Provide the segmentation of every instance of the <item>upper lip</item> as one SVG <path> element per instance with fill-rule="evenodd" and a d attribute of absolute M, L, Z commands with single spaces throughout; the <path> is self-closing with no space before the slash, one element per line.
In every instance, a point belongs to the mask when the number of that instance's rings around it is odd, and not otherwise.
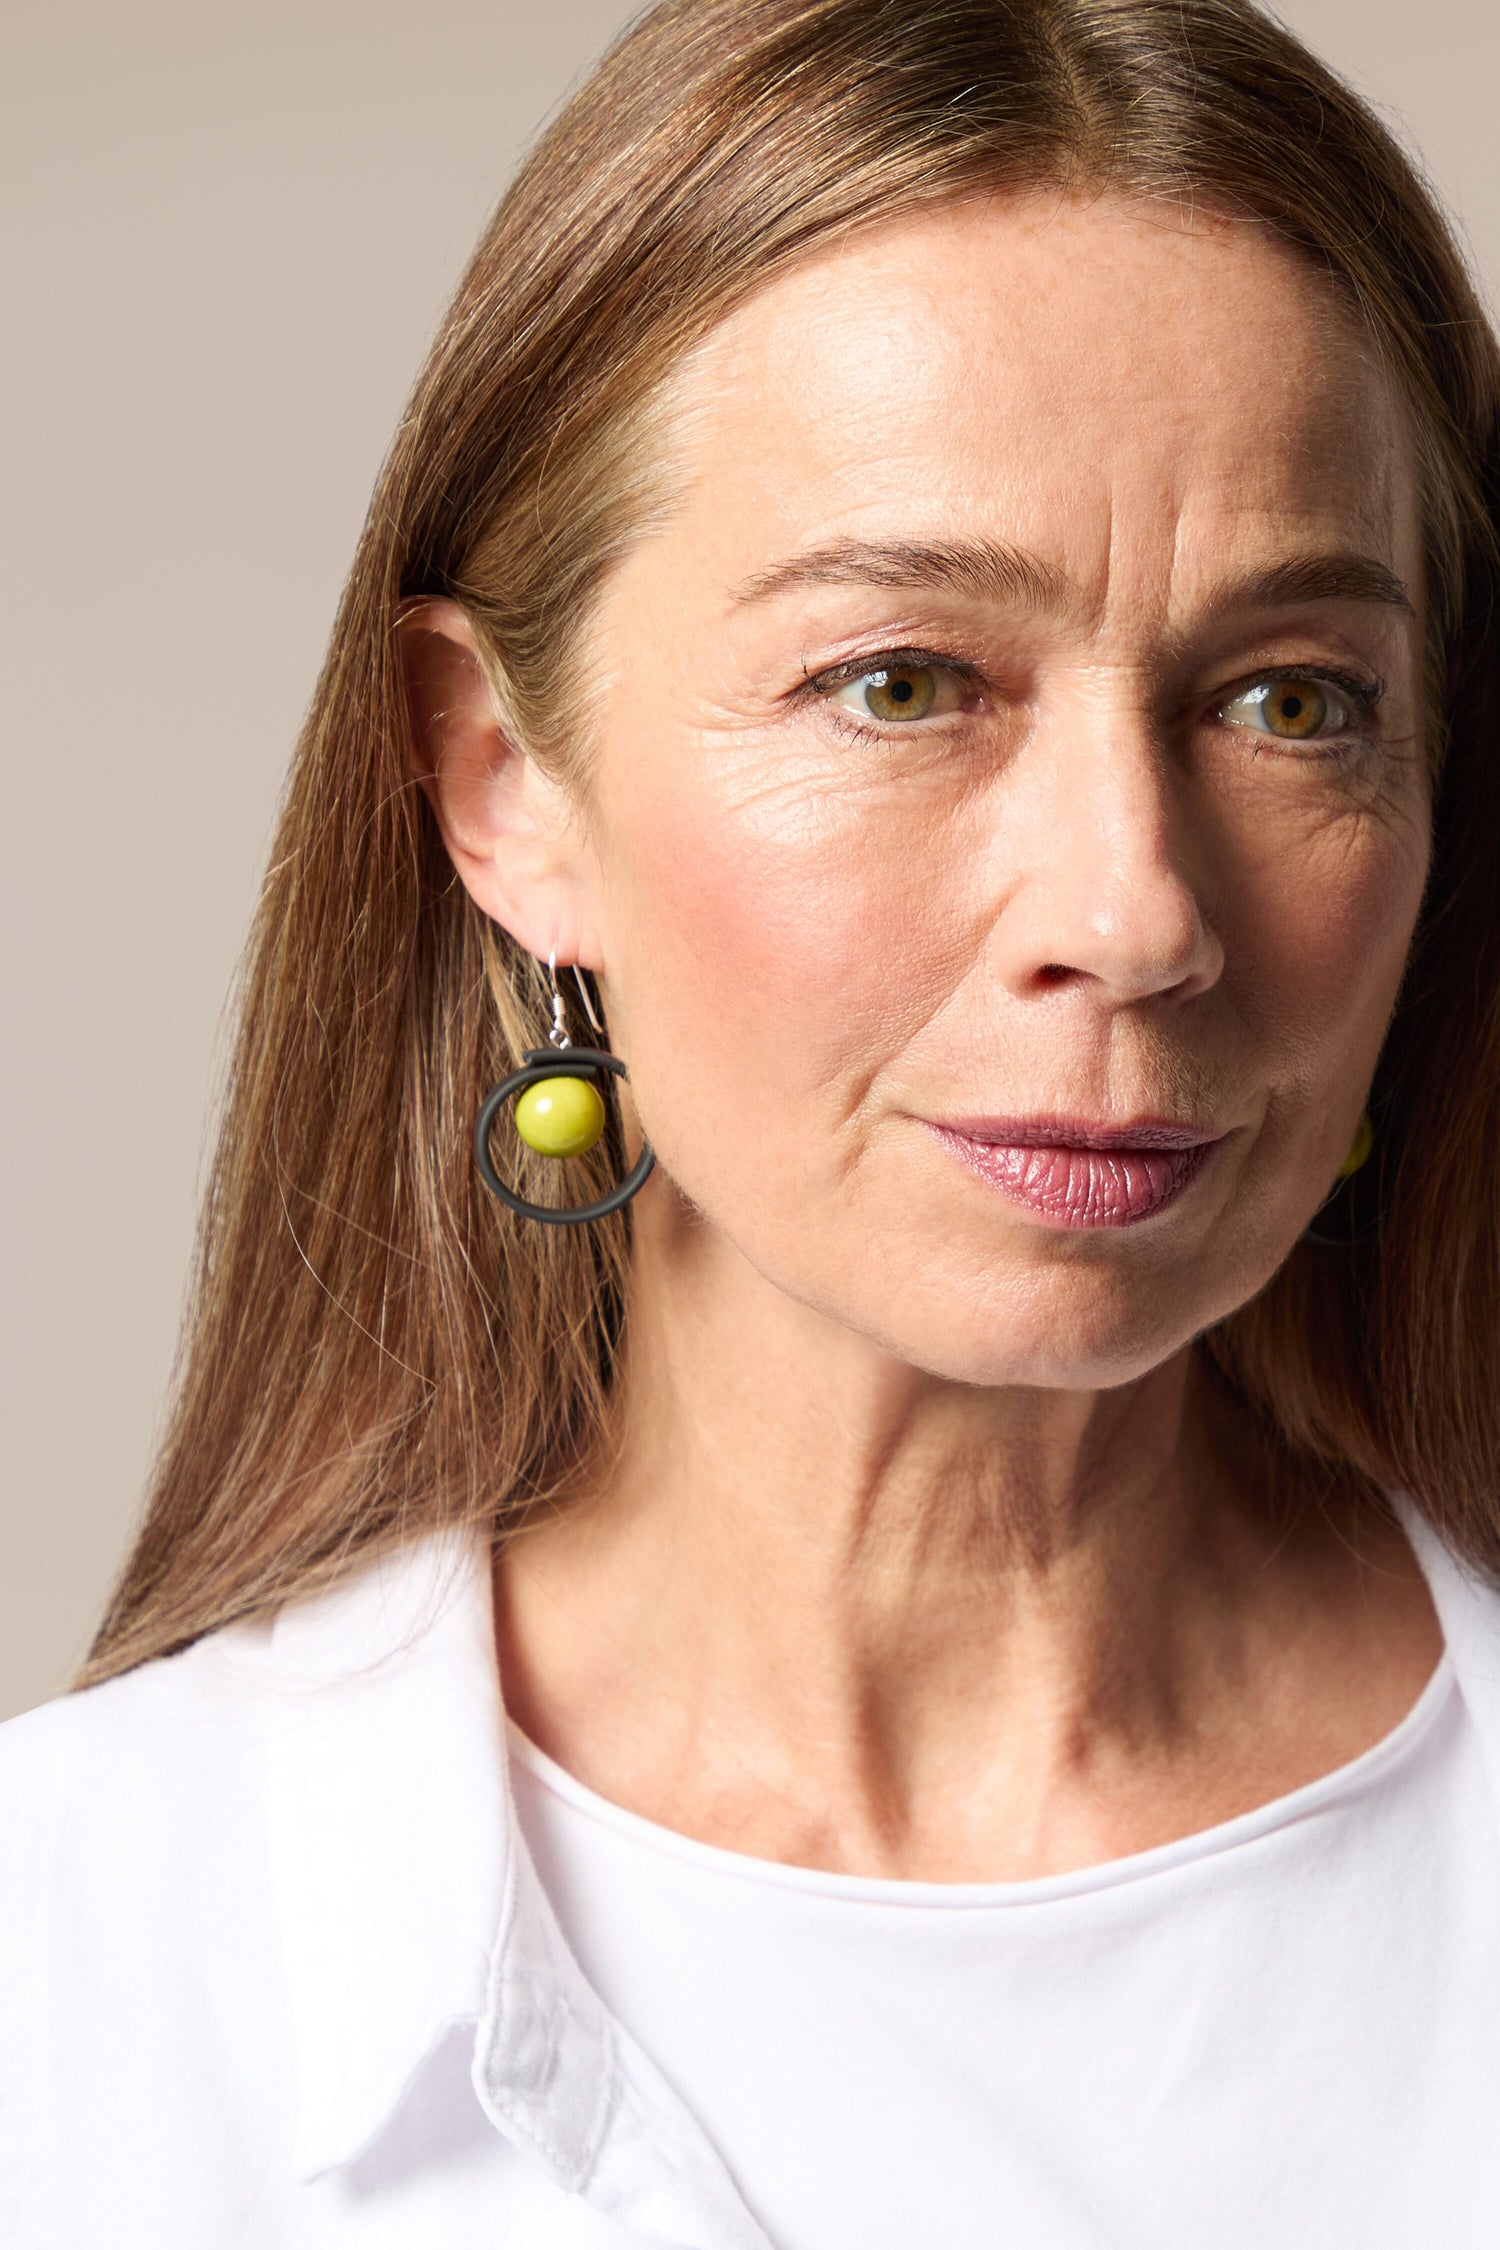
<path fill-rule="evenodd" d="M 1147 1117 L 1116 1124 L 1064 1116 L 1032 1117 L 986 1117 L 940 1120 L 941 1128 L 979 1143 L 1000 1146 L 1064 1147 L 1103 1150 L 1181 1150 L 1205 1145 L 1223 1137 L 1215 1130 L 1158 1117 Z"/>

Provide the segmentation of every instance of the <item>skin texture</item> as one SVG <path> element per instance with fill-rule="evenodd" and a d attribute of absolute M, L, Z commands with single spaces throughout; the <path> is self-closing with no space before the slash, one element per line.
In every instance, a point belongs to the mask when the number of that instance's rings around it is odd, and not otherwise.
<path fill-rule="evenodd" d="M 462 613 L 429 603 L 405 627 L 427 789 L 462 880 L 527 947 L 595 968 L 659 1171 L 639 1201 L 619 1458 L 570 1507 L 514 1545 L 496 1575 L 506 1701 L 528 1734 L 591 1786 L 670 1827 L 770 1859 L 919 1879 L 1006 1880 L 1086 1865 L 1208 1826 L 1332 1770 L 1397 1724 L 1433 1668 L 1441 1637 L 1405 1539 L 1331 1488 L 1303 1509 L 1274 1509 L 1247 1434 L 1196 1368 L 1191 1339 L 1264 1285 L 1326 1193 L 1354 1132 L 1398 987 L 1428 868 L 1419 515 L 1405 414 L 1336 293 L 1255 228 L 1145 203 L 1026 195 L 923 214 L 819 253 L 736 312 L 676 375 L 662 435 L 677 501 L 611 579 L 592 627 L 589 780 L 571 799 L 504 733 Z M 1021 1206 L 975 1172 L 933 1126 L 988 1117 L 1197 1125 L 1218 1141 L 1192 1185 L 1142 1224 L 1078 1228 Z M 1269 733 L 1255 685 L 1308 696 L 1307 672 L 1343 675 L 1313 740 Z M 904 651 L 924 718 L 872 715 L 868 671 Z"/>

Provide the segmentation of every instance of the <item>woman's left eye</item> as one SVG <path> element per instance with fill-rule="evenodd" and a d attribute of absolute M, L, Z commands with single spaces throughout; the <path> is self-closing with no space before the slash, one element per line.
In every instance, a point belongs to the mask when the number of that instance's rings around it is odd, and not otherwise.
<path fill-rule="evenodd" d="M 831 685 L 826 691 L 829 701 L 864 718 L 884 723 L 908 723 L 960 707 L 963 695 L 962 685 L 947 667 L 915 661 L 890 660 Z"/>
<path fill-rule="evenodd" d="M 1302 741 L 1347 733 L 1356 723 L 1356 699 L 1326 679 L 1289 673 L 1266 678 L 1233 695 L 1218 707 L 1218 716 L 1226 722 L 1290 741 Z"/>

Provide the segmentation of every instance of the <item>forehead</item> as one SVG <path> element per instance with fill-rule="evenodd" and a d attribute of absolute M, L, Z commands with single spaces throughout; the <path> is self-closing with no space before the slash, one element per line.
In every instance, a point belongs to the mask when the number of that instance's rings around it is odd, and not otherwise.
<path fill-rule="evenodd" d="M 1186 213 L 1173 204 L 1102 197 L 1087 201 L 1031 194 L 937 210 L 850 237 L 775 280 L 713 333 L 679 373 L 673 390 L 688 475 L 685 506 L 710 546 L 777 549 L 835 532 L 995 533 L 1036 549 L 1084 585 L 1161 565 L 1165 539 L 1176 579 L 1280 549 L 1288 537 L 1353 542 L 1396 563 L 1415 538 L 1416 492 L 1406 412 L 1363 331 L 1335 287 L 1254 223 Z"/>

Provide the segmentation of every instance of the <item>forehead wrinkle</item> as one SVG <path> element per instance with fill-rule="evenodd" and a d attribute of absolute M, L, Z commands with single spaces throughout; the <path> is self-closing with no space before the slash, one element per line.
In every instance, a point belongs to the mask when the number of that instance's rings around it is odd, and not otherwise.
<path fill-rule="evenodd" d="M 804 587 L 840 585 L 954 591 L 1029 609 L 1058 608 L 1072 590 L 1066 576 L 1025 549 L 993 538 L 947 542 L 836 540 L 753 572 L 734 592 L 735 605 L 764 601 Z"/>

